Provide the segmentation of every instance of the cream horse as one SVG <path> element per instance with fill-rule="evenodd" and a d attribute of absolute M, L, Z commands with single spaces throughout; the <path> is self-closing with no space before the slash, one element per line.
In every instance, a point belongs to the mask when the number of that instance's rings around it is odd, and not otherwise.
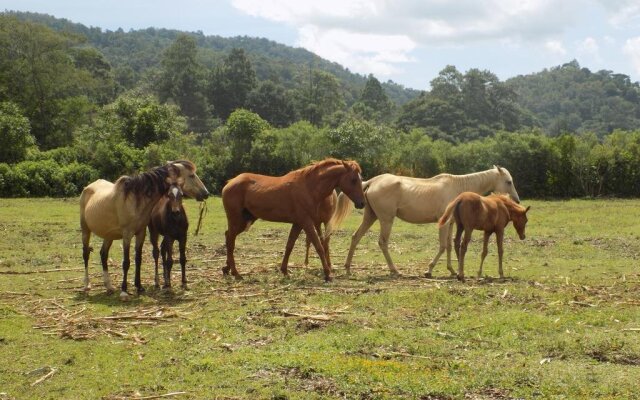
<path fill-rule="evenodd" d="M 120 297 L 124 300 L 128 299 L 127 286 L 127 275 L 130 264 L 129 252 L 131 240 L 135 235 L 135 285 L 139 293 L 144 291 L 140 279 L 140 267 L 142 255 L 142 248 L 153 207 L 167 191 L 172 182 L 179 184 L 185 194 L 198 200 L 202 200 L 208 197 L 209 193 L 195 172 L 197 167 L 192 162 L 183 160 L 171 162 L 138 175 L 121 177 L 114 183 L 100 179 L 85 187 L 80 197 L 80 222 L 82 233 L 83 255 L 85 269 L 84 288 L 87 292 L 90 288 L 88 269 L 88 260 L 92 249 L 89 245 L 92 232 L 104 240 L 100 252 L 105 287 L 110 294 L 114 289 L 109 278 L 107 262 L 109 250 L 114 240 L 123 239 L 123 278 Z"/>
<path fill-rule="evenodd" d="M 395 217 L 407 222 L 417 224 L 436 223 L 444 212 L 448 204 L 459 194 L 466 191 L 478 193 L 496 192 L 509 194 L 516 202 L 520 201 L 510 173 L 504 168 L 495 166 L 489 170 L 465 175 L 442 174 L 426 179 L 383 174 L 362 183 L 367 203 L 364 209 L 363 219 L 358 229 L 353 233 L 350 248 L 345 264 L 346 273 L 350 275 L 351 263 L 356 247 L 363 236 L 377 219 L 380 221 L 380 233 L 378 243 L 385 257 L 391 274 L 398 275 L 399 273 L 391 258 L 388 249 L 389 238 Z M 444 251 L 447 250 L 447 267 L 454 276 L 455 272 L 451 266 L 451 227 L 447 230 L 441 230 L 440 235 L 448 235 L 440 238 L 441 245 L 439 251 L 429 265 L 429 271 L 426 275 L 430 277 L 431 271 Z M 337 213 L 345 213 L 350 204 L 341 193 L 338 199 Z"/>

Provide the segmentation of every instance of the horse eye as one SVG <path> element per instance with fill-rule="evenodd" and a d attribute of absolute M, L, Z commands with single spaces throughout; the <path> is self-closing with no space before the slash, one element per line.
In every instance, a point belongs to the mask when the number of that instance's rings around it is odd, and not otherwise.
<path fill-rule="evenodd" d="M 507 181 L 507 183 L 506 181 L 507 185 L 512 185 L 512 181 Z"/>

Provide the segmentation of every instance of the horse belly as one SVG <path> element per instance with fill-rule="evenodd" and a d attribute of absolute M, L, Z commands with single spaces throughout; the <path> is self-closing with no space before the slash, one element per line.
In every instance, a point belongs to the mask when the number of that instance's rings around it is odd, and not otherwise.
<path fill-rule="evenodd" d="M 122 239 L 122 232 L 115 207 L 109 196 L 101 196 L 95 193 L 85 206 L 84 211 L 84 220 L 91 232 L 104 239 L 113 240 Z"/>

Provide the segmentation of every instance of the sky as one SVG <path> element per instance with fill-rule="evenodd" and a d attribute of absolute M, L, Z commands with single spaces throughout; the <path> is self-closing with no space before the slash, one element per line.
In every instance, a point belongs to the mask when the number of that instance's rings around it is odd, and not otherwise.
<path fill-rule="evenodd" d="M 44 13 L 105 30 L 163 28 L 202 32 L 207 35 L 264 37 L 286 45 L 304 48 L 360 74 L 372 74 L 382 81 L 390 80 L 411 88 L 424 90 L 446 65 L 454 65 L 461 73 L 474 68 L 490 70 L 503 80 L 519 75 L 530 74 L 574 60 L 593 71 L 608 70 L 630 76 L 632 81 L 640 81 L 640 0 L 314 0 L 64 0 L 0 0 L 0 10 L 12 10 Z"/>

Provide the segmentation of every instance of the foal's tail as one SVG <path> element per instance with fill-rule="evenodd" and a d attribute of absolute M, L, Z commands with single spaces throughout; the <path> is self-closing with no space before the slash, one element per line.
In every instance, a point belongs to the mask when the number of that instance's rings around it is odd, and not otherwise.
<path fill-rule="evenodd" d="M 461 200 L 460 200 L 456 198 L 454 201 L 450 202 L 441 218 L 439 219 L 438 224 L 441 227 L 447 224 L 451 223 L 455 216 L 455 212 L 459 205 Z"/>

